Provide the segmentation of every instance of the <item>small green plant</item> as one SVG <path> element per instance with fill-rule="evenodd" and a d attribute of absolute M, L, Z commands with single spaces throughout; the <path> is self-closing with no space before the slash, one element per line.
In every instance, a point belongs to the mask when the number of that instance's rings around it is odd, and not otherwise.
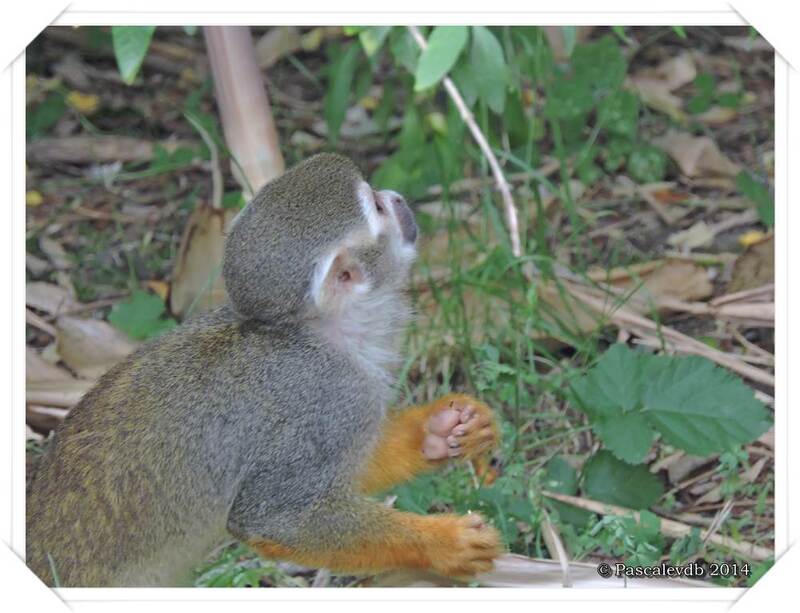
<path fill-rule="evenodd" d="M 164 302 L 157 296 L 137 289 L 126 302 L 115 305 L 108 317 L 109 322 L 135 340 L 141 340 L 157 336 L 175 327 L 178 323 L 173 319 L 164 317 L 166 310 Z"/>

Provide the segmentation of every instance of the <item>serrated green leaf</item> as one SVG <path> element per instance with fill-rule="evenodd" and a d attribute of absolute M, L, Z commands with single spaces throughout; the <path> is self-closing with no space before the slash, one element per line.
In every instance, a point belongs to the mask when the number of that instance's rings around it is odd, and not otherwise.
<path fill-rule="evenodd" d="M 653 434 L 653 429 L 647 418 L 640 413 L 620 413 L 616 418 L 599 418 L 593 421 L 592 428 L 601 439 L 606 447 L 618 458 L 630 464 L 638 464 L 642 462 L 650 449 L 652 444 Z"/>
<path fill-rule="evenodd" d="M 566 79 L 562 78 L 554 82 L 550 90 L 544 109 L 545 116 L 551 119 L 567 120 L 581 117 L 590 111 L 594 105 L 591 91 L 585 81 L 574 79 Z M 579 124 L 586 125 L 582 119 Z"/>
<path fill-rule="evenodd" d="M 331 144 L 336 144 L 342 124 L 350 101 L 354 76 L 358 65 L 359 53 L 359 48 L 357 44 L 350 43 L 342 54 L 332 63 L 329 75 L 329 86 L 325 96 L 324 105 L 324 112 Z"/>
<path fill-rule="evenodd" d="M 642 354 L 638 354 L 623 344 L 617 343 L 606 351 L 586 376 L 573 383 L 572 387 L 578 396 L 582 407 L 596 414 L 611 417 L 621 412 L 626 412 L 641 408 L 643 383 L 641 375 L 642 361 Z"/>
<path fill-rule="evenodd" d="M 507 82 L 507 69 L 501 45 L 491 31 L 486 26 L 472 26 L 472 46 L 470 56 L 471 66 L 476 82 L 479 97 L 497 114 L 502 114 L 505 106 Z"/>
<path fill-rule="evenodd" d="M 681 358 L 664 358 L 663 367 L 657 369 L 657 362 L 650 368 L 651 380 L 644 393 L 645 414 L 651 423 L 661 434 L 665 441 L 694 455 L 707 455 L 724 451 L 733 447 L 750 442 L 765 432 L 771 425 L 763 405 L 754 396 L 753 391 L 738 378 L 704 358 L 695 356 Z"/>
<path fill-rule="evenodd" d="M 645 144 L 640 144 L 634 148 L 628 158 L 627 165 L 627 169 L 632 178 L 638 182 L 644 184 L 656 182 L 662 180 L 666 173 L 666 169 L 667 159 L 665 154 L 659 149 L 651 145 Z"/>
<path fill-rule="evenodd" d="M 112 26 L 112 40 L 114 52 L 120 74 L 124 82 L 129 85 L 133 83 L 136 77 L 147 52 L 156 26 Z"/>
<path fill-rule="evenodd" d="M 437 26 L 429 38 L 427 47 L 422 53 L 417 64 L 414 91 L 421 91 L 434 85 L 446 75 L 456 62 L 467 41 L 468 35 L 468 30 L 466 26 Z"/>
<path fill-rule="evenodd" d="M 658 500 L 664 491 L 661 483 L 656 476 L 650 473 L 646 466 L 628 464 L 615 457 L 610 452 L 601 450 L 594 455 L 585 465 L 583 471 L 583 491 L 590 498 L 604 502 L 637 510 L 648 508 Z"/>
<path fill-rule="evenodd" d="M 127 334 L 134 339 L 140 340 L 156 336 L 178 325 L 173 319 L 161 318 L 165 311 L 165 304 L 159 297 L 140 290 L 133 292 L 128 301 L 115 305 L 108 317 L 110 323 Z"/>
<path fill-rule="evenodd" d="M 609 133 L 623 138 L 634 139 L 638 128 L 640 105 L 638 97 L 626 90 L 619 90 L 602 101 L 598 109 L 598 118 L 600 123 Z"/>

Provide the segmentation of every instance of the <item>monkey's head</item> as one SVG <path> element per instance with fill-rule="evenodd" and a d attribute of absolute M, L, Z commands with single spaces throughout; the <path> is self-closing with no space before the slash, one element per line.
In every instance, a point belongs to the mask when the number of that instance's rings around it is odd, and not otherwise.
<path fill-rule="evenodd" d="M 341 312 L 353 305 L 366 304 L 376 296 L 391 296 L 403 289 L 414 256 L 417 228 L 412 212 L 399 194 L 391 191 L 375 191 L 365 181 L 353 162 L 339 155 L 319 154 L 297 165 L 262 188 L 237 218 L 226 242 L 223 273 L 231 303 L 238 313 L 247 318 L 267 321 L 290 316 L 312 317 Z"/>

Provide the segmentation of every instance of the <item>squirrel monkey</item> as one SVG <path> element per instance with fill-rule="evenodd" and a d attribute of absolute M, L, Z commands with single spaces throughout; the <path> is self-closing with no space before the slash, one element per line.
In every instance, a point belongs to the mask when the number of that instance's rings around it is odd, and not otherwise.
<path fill-rule="evenodd" d="M 492 448 L 498 436 L 491 409 L 474 398 L 454 393 L 430 404 L 388 413 L 399 341 L 410 314 L 403 292 L 414 255 L 417 227 L 411 210 L 396 192 L 372 190 L 349 159 L 327 153 L 312 157 L 265 186 L 239 215 L 227 238 L 222 269 L 230 303 L 189 319 L 182 326 L 151 341 L 106 373 L 63 421 L 30 486 L 27 503 L 27 563 L 50 586 L 170 586 L 188 582 L 193 567 L 231 534 L 266 557 L 355 574 L 405 568 L 427 569 L 447 576 L 464 577 L 489 570 L 500 551 L 499 535 L 478 514 L 421 516 L 392 509 L 368 497 L 454 458 L 479 458 Z"/>

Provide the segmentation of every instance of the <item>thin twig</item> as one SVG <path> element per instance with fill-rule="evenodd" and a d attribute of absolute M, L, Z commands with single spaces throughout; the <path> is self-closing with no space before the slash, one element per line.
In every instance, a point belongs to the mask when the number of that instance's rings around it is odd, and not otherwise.
<path fill-rule="evenodd" d="M 462 119 L 468 127 L 474 139 L 489 163 L 504 204 L 505 214 L 512 247 L 512 252 L 515 257 L 521 257 L 522 253 L 519 231 L 518 216 L 509 185 L 506 180 L 498 161 L 481 130 L 476 123 L 472 114 L 452 80 L 445 75 L 443 82 L 445 89 L 459 111 Z M 407 26 L 410 33 L 420 48 L 424 51 L 427 47 L 427 42 L 416 26 Z"/>

